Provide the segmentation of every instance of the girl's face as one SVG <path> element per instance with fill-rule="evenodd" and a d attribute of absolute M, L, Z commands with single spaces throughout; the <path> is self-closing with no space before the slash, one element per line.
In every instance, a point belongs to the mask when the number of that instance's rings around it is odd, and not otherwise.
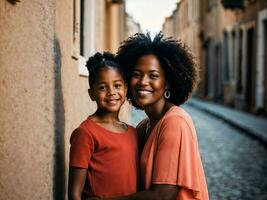
<path fill-rule="evenodd" d="M 118 112 L 119 112 L 120 108 L 125 101 L 125 97 L 127 92 L 127 86 L 124 81 L 122 75 L 118 69 L 111 67 L 105 67 L 98 72 L 96 81 L 93 86 L 93 88 L 89 89 L 89 94 L 92 100 L 96 101 L 98 109 L 109 113 Z"/>
<path fill-rule="evenodd" d="M 156 56 L 155 56 L 151 54 L 149 55 L 145 55 L 139 58 L 134 68 L 130 82 L 130 86 L 131 92 L 138 106 L 139 106 L 143 107 L 156 105 L 157 103 L 161 101 L 165 101 L 164 96 L 163 97 L 166 86 L 165 73 L 162 68 L 160 63 Z"/>

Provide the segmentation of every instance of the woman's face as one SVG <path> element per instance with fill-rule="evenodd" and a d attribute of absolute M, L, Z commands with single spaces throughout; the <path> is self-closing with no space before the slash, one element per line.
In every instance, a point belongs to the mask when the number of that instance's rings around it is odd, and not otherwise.
<path fill-rule="evenodd" d="M 138 106 L 140 106 L 144 108 L 148 106 L 152 106 L 155 105 L 160 102 L 165 100 L 163 95 L 166 88 L 165 72 L 162 68 L 160 63 L 157 57 L 151 54 L 147 55 L 145 55 L 139 58 L 134 68 L 131 78 L 130 82 L 130 86 L 131 92 Z"/>

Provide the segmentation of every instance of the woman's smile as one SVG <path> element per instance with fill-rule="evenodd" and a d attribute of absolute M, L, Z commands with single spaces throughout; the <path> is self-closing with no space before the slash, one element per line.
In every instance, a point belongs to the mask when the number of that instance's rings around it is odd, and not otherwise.
<path fill-rule="evenodd" d="M 143 97 L 145 97 L 149 95 L 152 95 L 153 91 L 152 90 L 142 89 L 137 89 L 136 91 L 138 95 L 138 96 Z"/>

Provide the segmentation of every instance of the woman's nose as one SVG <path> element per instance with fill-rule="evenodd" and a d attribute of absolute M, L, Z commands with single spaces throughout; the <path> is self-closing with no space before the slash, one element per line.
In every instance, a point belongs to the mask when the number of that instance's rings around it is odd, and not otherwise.
<path fill-rule="evenodd" d="M 146 77 L 145 75 L 141 77 L 139 83 L 141 85 L 148 85 L 149 81 L 147 75 Z"/>

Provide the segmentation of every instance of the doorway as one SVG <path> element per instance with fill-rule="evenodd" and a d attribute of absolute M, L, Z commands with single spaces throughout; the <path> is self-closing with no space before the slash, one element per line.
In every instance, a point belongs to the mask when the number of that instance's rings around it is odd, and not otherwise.
<path fill-rule="evenodd" d="M 246 85 L 245 96 L 246 106 L 248 110 L 250 110 L 252 105 L 252 86 L 253 68 L 253 64 L 254 50 L 253 52 L 254 47 L 253 43 L 254 33 L 254 28 L 250 28 L 247 32 L 247 49 L 246 56 L 247 54 L 246 63 Z"/>
<path fill-rule="evenodd" d="M 267 112 L 267 20 L 264 20 L 264 110 L 266 114 Z"/>

